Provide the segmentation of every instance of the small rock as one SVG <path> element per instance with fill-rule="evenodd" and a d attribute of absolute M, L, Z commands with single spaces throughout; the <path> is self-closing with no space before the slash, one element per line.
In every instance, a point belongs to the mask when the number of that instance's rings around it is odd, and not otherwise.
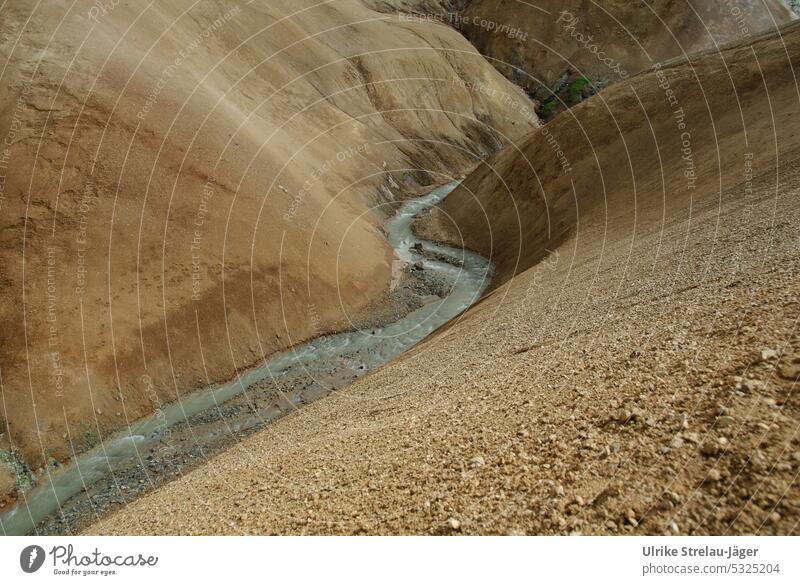
<path fill-rule="evenodd" d="M 640 524 L 639 523 L 636 517 L 635 512 L 631 509 L 630 509 L 626 512 L 624 520 L 628 522 L 631 526 L 636 527 Z"/>
<path fill-rule="evenodd" d="M 712 457 L 718 455 L 720 451 L 719 445 L 711 441 L 707 441 L 703 443 L 699 451 L 705 456 Z"/>
<path fill-rule="evenodd" d="M 689 433 L 683 433 L 683 438 L 687 441 L 694 444 L 698 444 L 699 442 L 699 437 L 697 433 L 691 432 L 687 432 Z"/>
<path fill-rule="evenodd" d="M 473 467 L 481 467 L 485 465 L 485 460 L 483 456 L 478 455 L 478 456 L 473 457 L 470 461 L 470 465 Z"/>
<path fill-rule="evenodd" d="M 752 392 L 756 390 L 760 387 L 760 382 L 750 379 L 742 379 L 736 386 L 736 390 L 744 393 L 748 393 Z"/>
<path fill-rule="evenodd" d="M 679 528 L 676 522 L 672 520 L 669 524 L 669 528 L 672 533 L 675 534 L 679 534 Z"/>
<path fill-rule="evenodd" d="M 763 348 L 760 352 L 760 356 L 762 361 L 768 361 L 773 360 L 778 358 L 778 353 L 774 350 L 770 348 Z"/>
<path fill-rule="evenodd" d="M 683 439 L 680 435 L 676 435 L 672 440 L 670 443 L 670 448 L 674 449 L 678 449 L 682 447 L 684 443 Z"/>
<path fill-rule="evenodd" d="M 631 412 L 624 409 L 619 409 L 614 417 L 615 421 L 620 424 L 624 424 L 630 420 L 632 416 Z"/>
<path fill-rule="evenodd" d="M 764 470 L 767 466 L 767 461 L 763 453 L 759 450 L 755 450 L 752 454 L 750 460 L 751 465 L 754 469 L 759 470 Z"/>
<path fill-rule="evenodd" d="M 719 428 L 725 428 L 730 426 L 734 421 L 733 417 L 728 415 L 724 415 L 717 418 L 716 425 Z"/>
<path fill-rule="evenodd" d="M 461 526 L 461 522 L 457 519 L 453 517 L 449 517 L 447 521 L 448 526 L 453 530 L 459 530 Z"/>
<path fill-rule="evenodd" d="M 720 481 L 721 477 L 721 476 L 720 472 L 716 469 L 712 469 L 708 472 L 707 476 L 707 480 L 711 482 L 716 482 Z"/>

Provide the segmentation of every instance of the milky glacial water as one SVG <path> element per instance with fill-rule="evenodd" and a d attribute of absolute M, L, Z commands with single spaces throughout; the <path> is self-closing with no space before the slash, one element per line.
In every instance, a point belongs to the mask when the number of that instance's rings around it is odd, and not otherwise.
<path fill-rule="evenodd" d="M 8 535 L 29 534 L 46 517 L 59 512 L 61 505 L 88 486 L 119 469 L 137 463 L 148 449 L 159 442 L 171 426 L 186 422 L 192 417 L 223 404 L 256 384 L 300 371 L 310 376 L 339 369 L 345 364 L 360 375 L 385 363 L 414 346 L 439 327 L 461 313 L 478 299 L 489 284 L 492 267 L 486 259 L 472 252 L 419 239 L 412 232 L 411 226 L 416 216 L 443 200 L 459 183 L 454 182 L 434 190 L 428 195 L 408 201 L 385 224 L 388 240 L 401 260 L 409 263 L 422 262 L 422 268 L 445 277 L 454 284 L 446 298 L 425 305 L 392 323 L 367 330 L 346 332 L 321 337 L 272 356 L 259 365 L 241 374 L 233 381 L 199 390 L 165 407 L 157 414 L 140 420 L 75 459 L 61 469 L 42 476 L 39 485 L 22 496 L 17 504 L 0 515 L 0 531 Z M 451 259 L 458 265 L 426 258 L 413 248 L 420 243 L 424 250 L 437 256 Z"/>

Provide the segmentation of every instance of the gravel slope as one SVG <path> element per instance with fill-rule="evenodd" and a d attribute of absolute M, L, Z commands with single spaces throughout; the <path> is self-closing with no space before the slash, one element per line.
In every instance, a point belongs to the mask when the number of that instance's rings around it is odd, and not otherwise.
<path fill-rule="evenodd" d="M 93 526 L 88 532 L 104 534 L 307 533 L 563 533 L 797 533 L 799 452 L 797 381 L 800 353 L 798 334 L 798 171 L 782 178 L 793 185 L 777 195 L 768 180 L 749 204 L 732 195 L 721 210 L 708 201 L 692 218 L 669 218 L 665 233 L 656 225 L 642 226 L 634 241 L 605 234 L 602 224 L 590 227 L 579 236 L 587 241 L 605 240 L 605 250 L 592 253 L 573 238 L 553 258 L 513 280 L 439 338 L 332 397 L 313 404 L 247 440 L 197 470 Z"/>
<path fill-rule="evenodd" d="M 649 74 L 632 80 L 660 140 L 648 143 L 630 117 L 601 136 L 598 118 L 603 97 L 613 112 L 630 109 L 629 87 L 621 84 L 569 111 L 589 129 L 607 179 L 605 197 L 589 195 L 591 184 L 601 184 L 576 138 L 570 149 L 579 215 L 558 238 L 543 237 L 527 223 L 523 261 L 534 266 L 501 284 L 467 315 L 407 355 L 336 394 L 287 417 L 182 478 L 94 525 L 88 532 L 106 534 L 376 533 L 797 534 L 800 508 L 800 403 L 796 391 L 800 369 L 799 302 L 800 236 L 800 166 L 796 127 L 798 93 L 789 56 L 800 42 L 800 28 L 794 25 L 751 46 L 732 47 L 724 55 L 737 83 L 724 85 L 718 56 L 708 55 L 670 65 L 669 76 L 692 120 L 692 145 L 698 158 L 696 188 L 688 192 L 680 156 L 673 152 L 675 124 L 671 111 L 658 111 L 666 95 Z M 620 142 L 619 128 L 637 162 L 634 191 L 621 170 L 611 171 Z M 714 132 L 702 124 L 692 81 L 695 73 L 706 91 Z M 503 173 L 513 172 L 517 164 L 505 153 L 489 161 Z M 744 127 L 754 156 L 750 165 L 742 152 Z M 491 185 L 480 169 L 464 183 Z M 520 209 L 522 221 L 536 217 L 534 205 Z M 494 231 L 499 246 L 517 232 Z M 644 156 L 661 153 L 663 166 L 652 166 Z M 734 86 L 743 106 L 741 115 L 732 107 Z M 533 137 L 522 148 L 530 155 L 538 148 Z M 706 158 L 718 151 L 721 173 Z M 546 188 L 561 184 L 543 171 Z M 524 189 L 524 176 L 511 188 Z"/>

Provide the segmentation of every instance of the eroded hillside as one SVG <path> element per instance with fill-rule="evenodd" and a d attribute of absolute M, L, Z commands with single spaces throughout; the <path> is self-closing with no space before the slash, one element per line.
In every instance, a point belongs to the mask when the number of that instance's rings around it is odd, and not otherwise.
<path fill-rule="evenodd" d="M 407 354 L 338 393 L 288 416 L 187 475 L 92 526 L 89 532 L 108 534 L 398 534 L 797 534 L 800 509 L 797 381 L 800 374 L 799 304 L 800 140 L 797 129 L 800 26 L 792 24 L 775 33 L 667 66 L 614 85 L 483 164 L 443 205 L 472 247 L 494 254 L 503 283 L 456 322 Z M 569 166 L 562 165 L 549 137 L 558 142 Z"/>
<path fill-rule="evenodd" d="M 437 218 L 446 230 L 455 223 L 461 231 L 448 237 L 493 258 L 500 269 L 497 284 L 541 260 L 568 235 L 581 230 L 587 217 L 604 217 L 631 228 L 646 218 L 661 217 L 665 211 L 684 209 L 687 213 L 699 198 L 718 197 L 722 191 L 745 183 L 746 172 L 757 175 L 770 172 L 783 157 L 793 155 L 799 138 L 791 121 L 797 108 L 796 64 L 790 59 L 798 28 L 793 24 L 781 35 L 733 45 L 722 51 L 712 50 L 631 78 L 556 118 L 520 142 L 484 162 L 443 204 L 444 213 Z"/>
<path fill-rule="evenodd" d="M 496 72 L 457 32 L 434 24 L 405 22 L 353 0 L 319 4 L 311 1 L 99 4 L 82 0 L 73 4 L 17 2 L 0 7 L 2 180 L 1 189 L 0 370 L 3 374 L 0 449 L 20 474 L 3 481 L 1 499 L 32 478 L 24 469 L 60 461 L 98 442 L 101 437 L 197 387 L 231 377 L 264 356 L 335 327 L 345 326 L 389 286 L 392 256 L 379 227 L 391 210 L 392 200 L 417 187 L 457 176 L 477 159 L 535 127 L 518 110 L 467 90 L 466 81 L 512 96 L 516 105 L 526 103 L 526 95 Z"/>
<path fill-rule="evenodd" d="M 507 77 L 522 87 L 540 103 L 538 113 L 544 120 L 618 81 L 626 79 L 658 62 L 681 57 L 733 41 L 746 39 L 789 22 L 794 16 L 783 0 L 752 1 L 741 0 L 687 2 L 683 0 L 658 0 L 644 3 L 627 0 L 539 0 L 532 2 L 517 0 L 468 0 L 458 1 L 380 0 L 377 4 L 408 12 L 426 15 L 458 29 Z"/>

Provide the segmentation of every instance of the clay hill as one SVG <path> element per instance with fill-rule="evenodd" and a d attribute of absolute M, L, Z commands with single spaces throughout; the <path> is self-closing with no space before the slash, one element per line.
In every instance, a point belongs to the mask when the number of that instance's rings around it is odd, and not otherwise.
<path fill-rule="evenodd" d="M 450 229 L 454 222 L 462 232 L 448 237 L 494 259 L 503 280 L 539 261 L 579 227 L 596 208 L 628 224 L 627 231 L 648 212 L 663 215 L 665 208 L 683 208 L 705 195 L 713 196 L 744 182 L 745 177 L 776 166 L 776 148 L 792 153 L 797 136 L 791 123 L 796 87 L 785 35 L 781 34 L 770 44 L 762 40 L 755 47 L 771 46 L 772 52 L 760 60 L 745 40 L 721 52 L 710 50 L 686 61 L 673 61 L 601 95 L 578 113 L 567 112 L 481 165 L 444 204 L 440 224 Z M 645 90 L 654 94 L 648 102 L 643 95 Z M 660 192 L 657 199 L 646 194 Z"/>
<path fill-rule="evenodd" d="M 198 386 L 227 379 L 264 356 L 333 328 L 344 327 L 388 288 L 393 255 L 379 228 L 398 199 L 423 186 L 450 180 L 489 153 L 534 128 L 537 121 L 522 117 L 519 104 L 529 104 L 523 91 L 506 80 L 456 31 L 431 23 L 402 21 L 355 0 L 331 2 L 97 3 L 84 0 L 72 3 L 7 2 L 0 10 L 0 139 L 4 142 L 0 164 L 0 366 L 2 389 L 0 436 L 3 497 L 14 492 L 14 471 L 56 463 L 99 442 L 102 437 Z M 468 90 L 467 82 L 513 97 L 513 104 L 496 103 L 488 94 Z"/>
<path fill-rule="evenodd" d="M 747 0 L 708 1 L 662 0 L 635 2 L 628 0 L 538 0 L 534 2 L 519 0 L 473 0 L 441 2 L 407 0 L 403 2 L 374 1 L 379 4 L 400 5 L 403 10 L 431 15 L 458 28 L 504 75 L 525 89 L 539 103 L 538 114 L 545 119 L 581 101 L 599 90 L 664 60 L 687 55 L 747 37 L 789 22 L 796 17 L 782 0 L 751 1 Z"/>
<path fill-rule="evenodd" d="M 407 354 L 338 393 L 286 417 L 199 468 L 91 527 L 92 533 L 372 533 L 797 534 L 800 512 L 797 380 L 800 373 L 800 341 L 797 331 L 800 255 L 800 135 L 798 131 L 800 26 L 794 24 L 664 65 L 613 85 L 485 161 L 422 227 L 426 232 L 457 239 L 495 259 L 499 270 L 494 290 L 461 318 Z"/>

